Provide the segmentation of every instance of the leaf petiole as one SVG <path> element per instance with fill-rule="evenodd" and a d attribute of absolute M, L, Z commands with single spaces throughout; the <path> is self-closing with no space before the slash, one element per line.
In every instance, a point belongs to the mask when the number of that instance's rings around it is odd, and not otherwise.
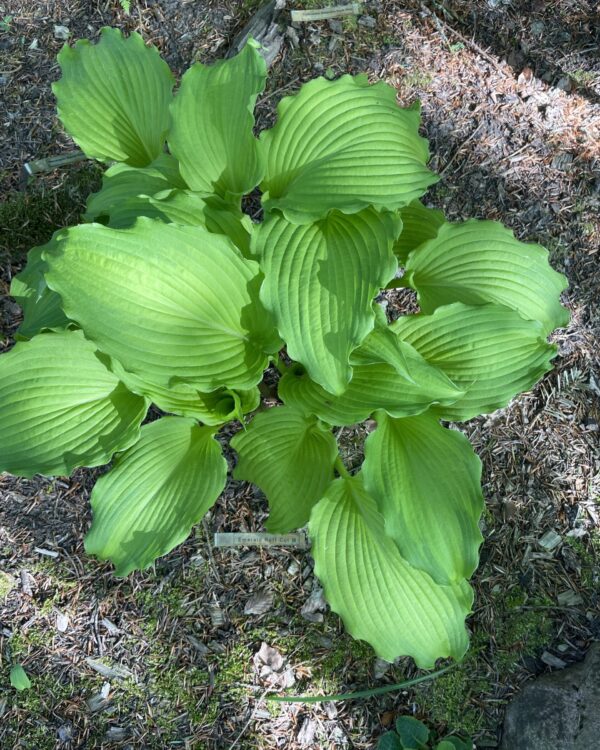
<path fill-rule="evenodd" d="M 269 701 L 280 702 L 288 702 L 311 703 L 340 701 L 371 697 L 406 688 L 438 677 L 456 666 L 456 663 L 435 672 L 394 684 L 366 690 L 350 693 L 338 694 L 326 696 L 282 696 L 268 695 L 264 698 Z"/>
<path fill-rule="evenodd" d="M 338 455 L 335 460 L 334 465 L 335 470 L 338 472 L 339 476 L 343 477 L 343 478 L 347 479 L 351 478 L 351 476 L 344 464 L 340 456 Z"/>

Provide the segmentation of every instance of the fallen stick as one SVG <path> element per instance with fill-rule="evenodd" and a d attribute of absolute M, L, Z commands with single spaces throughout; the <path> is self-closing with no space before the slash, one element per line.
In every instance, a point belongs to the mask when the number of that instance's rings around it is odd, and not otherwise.
<path fill-rule="evenodd" d="M 291 18 L 292 22 L 307 22 L 331 19 L 348 16 L 357 15 L 362 12 L 361 3 L 356 2 L 347 5 L 335 6 L 310 10 L 291 10 Z"/>

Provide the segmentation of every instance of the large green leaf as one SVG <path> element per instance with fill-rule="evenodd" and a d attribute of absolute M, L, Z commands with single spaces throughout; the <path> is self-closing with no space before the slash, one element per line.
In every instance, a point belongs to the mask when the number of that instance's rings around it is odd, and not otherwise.
<path fill-rule="evenodd" d="M 137 440 L 141 422 L 148 408 L 145 399 L 129 392 L 116 376 L 107 369 L 98 358 L 95 345 L 85 339 L 81 330 L 39 334 L 30 341 L 17 343 L 12 350 L 0 356 L 0 469 L 16 475 L 30 477 L 37 473 L 49 475 L 67 475 L 78 466 L 97 466 L 107 463 L 114 452 L 125 449 Z"/>
<path fill-rule="evenodd" d="M 318 78 L 303 85 L 297 95 L 283 99 L 278 106 L 278 120 L 275 126 L 260 136 L 267 149 L 267 170 L 262 186 L 266 210 L 281 209 L 290 221 L 301 223 L 316 221 L 333 208 L 352 214 L 372 205 L 377 208 L 394 210 L 406 205 L 424 193 L 438 178 L 426 168 L 428 149 L 426 140 L 418 135 L 420 116 L 419 106 L 403 109 L 396 104 L 396 91 L 383 82 L 370 86 L 365 75 L 354 76 L 346 75 L 334 81 Z"/>
<path fill-rule="evenodd" d="M 107 225 L 118 229 L 132 227 L 140 216 L 158 219 L 167 223 L 174 223 L 187 226 L 205 226 L 211 233 L 227 235 L 241 251 L 244 256 L 250 258 L 250 239 L 253 226 L 250 217 L 242 213 L 239 207 L 233 205 L 216 196 L 202 196 L 195 192 L 176 189 L 161 191 L 153 195 L 142 195 L 128 198 L 111 208 Z"/>
<path fill-rule="evenodd" d="M 311 225 L 293 225 L 280 216 L 275 216 L 264 224 L 256 234 L 257 240 L 253 248 L 258 255 L 265 278 L 261 291 L 261 300 L 273 313 L 280 333 L 286 342 L 289 356 L 303 364 L 313 379 L 331 393 L 341 394 L 352 376 L 352 369 L 348 361 L 351 351 L 357 347 L 374 326 L 372 299 L 394 274 L 397 264 L 391 248 L 400 227 L 396 219 L 390 214 L 381 215 L 372 208 L 351 216 L 334 211 L 325 219 Z"/>
<path fill-rule="evenodd" d="M 498 222 L 471 220 L 458 224 L 446 223 L 439 228 L 437 236 L 408 256 L 406 282 L 416 289 L 422 311 L 430 313 L 440 306 L 456 302 L 472 305 L 481 305 L 489 302 L 501 304 L 518 311 L 524 318 L 540 321 L 546 334 L 557 327 L 566 325 L 569 318 L 568 311 L 560 305 L 560 293 L 568 286 L 565 277 L 552 269 L 548 262 L 548 252 L 539 245 L 522 243 L 515 239 L 511 231 Z"/>
<path fill-rule="evenodd" d="M 134 32 L 126 40 L 119 30 L 107 27 L 102 29 L 100 41 L 93 46 L 88 40 L 79 40 L 74 47 L 64 46 L 57 57 L 63 76 L 52 87 L 57 100 L 58 114 L 66 129 L 87 156 L 104 161 L 120 161 L 138 167 L 149 165 L 162 152 L 169 124 L 169 105 L 174 81 L 170 71 L 156 49 L 145 45 L 141 36 Z"/>
<path fill-rule="evenodd" d="M 266 528 L 273 533 L 284 533 L 305 525 L 308 521 L 312 507 L 318 501 L 333 478 L 333 465 L 338 452 L 334 436 L 320 425 L 314 417 L 306 417 L 287 407 L 279 407 L 256 415 L 246 430 L 238 433 L 231 441 L 231 445 L 239 455 L 234 474 L 235 478 L 250 481 L 259 487 L 266 495 L 271 510 Z"/>
<path fill-rule="evenodd" d="M 42 258 L 42 253 L 47 249 L 53 246 L 56 236 L 44 246 L 35 247 L 29 250 L 27 264 L 23 270 L 12 279 L 10 293 L 17 301 L 23 310 L 23 320 L 15 334 L 15 339 L 29 339 L 38 333 L 49 330 L 61 330 L 66 328 L 70 323 L 63 310 L 60 296 L 48 288 L 44 275 L 47 267 Z"/>
<path fill-rule="evenodd" d="M 91 195 L 88 199 L 84 218 L 88 221 L 94 221 L 106 217 L 110 218 L 109 225 L 118 227 L 122 225 L 122 217 L 126 206 L 140 196 L 152 196 L 159 192 L 176 188 L 185 189 L 186 185 L 179 173 L 179 167 L 177 161 L 171 156 L 165 153 L 159 156 L 151 165 L 143 168 L 137 168 L 121 163 L 111 166 L 104 174 L 100 191 Z"/>
<path fill-rule="evenodd" d="M 182 381 L 206 392 L 223 387 L 246 389 L 258 384 L 268 360 L 266 353 L 277 350 L 279 342 L 269 317 L 258 299 L 258 264 L 244 259 L 226 237 L 209 233 L 204 227 L 186 227 L 140 218 L 132 229 L 115 230 L 96 224 L 82 225 L 69 230 L 56 249 L 44 256 L 51 270 L 46 274 L 48 285 L 61 295 L 66 314 L 80 324 L 101 350 L 120 362 L 124 368 L 151 386 L 171 387 Z"/>
<path fill-rule="evenodd" d="M 114 467 L 97 481 L 92 494 L 93 523 L 85 541 L 86 552 L 103 560 L 108 559 L 115 565 L 116 576 L 125 576 L 133 570 L 146 568 L 158 557 L 167 553 L 187 537 L 193 524 L 197 523 L 214 503 L 225 486 L 228 466 L 214 437 L 214 429 L 197 425 L 196 420 L 177 417 L 166 417 L 144 426 L 137 444 L 116 459 Z"/>
<path fill-rule="evenodd" d="M 301 366 L 296 365 L 280 380 L 279 394 L 284 402 L 307 414 L 314 414 L 329 424 L 340 425 L 350 425 L 363 421 L 379 408 L 396 417 L 412 416 L 427 410 L 432 403 L 451 404 L 464 395 L 465 391 L 454 384 L 445 373 L 427 362 L 411 345 L 402 341 L 389 330 L 378 327 L 365 340 L 361 346 L 352 353 L 353 377 L 343 394 L 337 397 L 333 396 L 310 379 Z"/>
<path fill-rule="evenodd" d="M 264 173 L 264 160 L 261 145 L 253 134 L 254 119 L 253 111 L 257 96 L 264 88 L 266 77 L 266 64 L 258 50 L 259 45 L 251 39 L 235 58 L 218 61 L 210 66 L 196 63 L 183 76 L 180 89 L 172 105 L 172 124 L 169 139 L 170 149 L 180 162 L 182 175 L 193 190 L 206 193 L 216 193 L 225 198 L 229 195 L 238 197 L 251 191 L 260 181 Z"/>
<path fill-rule="evenodd" d="M 444 371 L 451 380 L 466 391 L 465 395 L 454 403 L 436 408 L 439 417 L 450 420 L 465 420 L 507 405 L 512 397 L 534 385 L 541 376 L 551 368 L 551 361 L 557 350 L 546 342 L 541 324 L 537 321 L 525 320 L 516 312 L 500 305 L 470 306 L 456 303 L 438 308 L 433 315 L 412 315 L 399 318 L 391 327 L 401 339 L 409 343 L 431 364 Z"/>
<path fill-rule="evenodd" d="M 180 416 L 192 417 L 207 425 L 220 425 L 235 419 L 241 419 L 242 415 L 254 410 L 260 405 L 260 393 L 258 387 L 237 391 L 223 387 L 208 393 L 200 392 L 197 388 L 183 383 L 179 383 L 169 387 L 148 384 L 144 379 L 124 370 L 118 361 L 108 359 L 107 365 L 127 386 L 131 391 L 147 397 L 164 412 Z"/>
<path fill-rule="evenodd" d="M 316 574 L 324 586 L 326 597 L 333 610 L 341 616 L 352 637 L 369 642 L 381 658 L 391 661 L 401 655 L 412 656 L 420 668 L 432 668 L 437 658 L 444 657 L 461 658 L 469 645 L 464 620 L 472 604 L 472 592 L 466 581 L 450 586 L 437 585 L 427 573 L 412 566 L 404 559 L 394 541 L 385 531 L 383 517 L 378 511 L 376 502 L 365 489 L 361 476 L 335 480 L 313 510 L 309 526 Z"/>
<path fill-rule="evenodd" d="M 439 229 L 445 222 L 444 215 L 442 211 L 425 207 L 419 200 L 415 200 L 409 205 L 399 210 L 399 214 L 402 222 L 402 231 L 394 246 L 394 252 L 401 261 L 405 262 L 410 252 L 428 240 L 436 237 Z"/>
<path fill-rule="evenodd" d="M 425 571 L 439 584 L 452 584 L 470 576 L 478 565 L 478 550 L 482 538 L 477 524 L 484 505 L 480 486 L 481 464 L 466 437 L 457 431 L 442 427 L 435 416 L 428 413 L 412 418 L 392 419 L 380 411 L 377 415 L 377 428 L 366 440 L 363 474 L 366 489 L 375 500 L 385 520 L 385 532 L 394 539 L 403 557 L 415 567 Z"/>

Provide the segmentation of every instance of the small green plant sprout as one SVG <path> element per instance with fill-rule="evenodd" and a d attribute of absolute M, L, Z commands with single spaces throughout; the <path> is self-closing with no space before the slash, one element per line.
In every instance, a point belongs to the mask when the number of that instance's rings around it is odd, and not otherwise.
<path fill-rule="evenodd" d="M 31 682 L 24 669 L 20 664 L 14 664 L 11 669 L 10 674 L 10 685 L 16 690 L 20 692 L 29 689 L 31 686 Z"/>
<path fill-rule="evenodd" d="M 12 24 L 13 20 L 13 15 L 4 15 L 0 22 L 0 32 L 8 33 L 11 29 Z"/>
<path fill-rule="evenodd" d="M 424 207 L 418 200 L 438 178 L 427 168 L 428 144 L 419 134 L 420 107 L 399 108 L 394 89 L 382 82 L 371 85 L 364 75 L 314 79 L 279 103 L 277 123 L 255 138 L 253 108 L 266 82 L 266 64 L 252 40 L 236 57 L 208 66 L 196 63 L 184 75 L 175 97 L 169 66 L 135 33 L 125 39 L 117 29 L 105 28 L 98 43 L 65 44 L 58 58 L 63 75 L 54 86 L 61 122 L 87 156 L 109 164 L 100 191 L 89 198 L 83 224 L 58 231 L 46 245 L 31 249 L 26 266 L 10 287 L 24 314 L 13 349 L 0 356 L 0 469 L 23 477 L 70 474 L 75 468 L 111 465 L 92 491 L 93 523 L 84 543 L 89 554 L 112 562 L 119 577 L 145 568 L 183 541 L 224 490 L 229 467 L 220 442 L 241 422 L 230 444 L 238 456 L 233 477 L 257 484 L 269 502 L 268 532 L 283 533 L 308 525 L 316 571 L 331 606 L 355 638 L 367 641 L 384 660 L 410 654 L 421 668 L 432 668 L 439 657 L 462 658 L 469 644 L 465 624 L 474 595 L 468 581 L 478 564 L 481 465 L 464 434 L 445 425 L 500 408 L 546 373 L 556 352 L 546 336 L 569 319 L 559 299 L 566 280 L 550 267 L 545 249 L 517 241 L 509 230 L 494 221 L 446 222 L 441 212 Z M 344 428 L 369 420 L 362 467 L 349 469 L 341 459 L 337 437 Z M 377 299 L 384 288 L 394 286 L 415 290 L 421 312 L 390 319 Z M 265 219 L 257 224 L 242 212 L 242 199 L 259 186 Z"/>
<path fill-rule="evenodd" d="M 454 735 L 440 739 L 436 739 L 424 723 L 410 716 L 402 716 L 397 719 L 395 730 L 388 732 L 381 737 L 378 744 L 378 750 L 472 750 L 474 744 L 470 738 L 464 739 Z"/>

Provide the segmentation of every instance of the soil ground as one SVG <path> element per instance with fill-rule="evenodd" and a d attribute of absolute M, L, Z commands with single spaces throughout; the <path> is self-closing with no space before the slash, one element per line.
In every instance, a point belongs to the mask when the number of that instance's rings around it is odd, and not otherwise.
<path fill-rule="evenodd" d="M 570 278 L 565 300 L 573 315 L 569 327 L 554 334 L 559 348 L 555 371 L 505 409 L 461 426 L 483 458 L 486 507 L 481 565 L 475 576 L 476 604 L 469 622 L 473 645 L 464 663 L 436 681 L 368 700 L 309 705 L 265 703 L 264 694 L 285 681 L 297 692 L 331 694 L 399 681 L 418 673 L 407 659 L 392 666 L 377 662 L 370 648 L 346 636 L 336 615 L 303 605 L 320 602 L 309 553 L 290 550 L 212 549 L 212 532 L 260 530 L 267 513 L 263 498 L 247 486 L 231 481 L 220 501 L 188 540 L 151 570 L 120 580 L 83 552 L 82 539 L 91 519 L 87 501 L 95 472 L 79 470 L 72 479 L 0 479 L 0 747 L 7 750 L 96 749 L 354 748 L 368 750 L 397 714 L 417 715 L 440 733 L 461 729 L 473 734 L 479 747 L 497 747 L 505 703 L 526 679 L 580 660 L 592 641 L 600 638 L 599 508 L 600 414 L 600 213 L 600 65 L 597 4 L 580 0 L 403 2 L 370 1 L 360 17 L 291 27 L 283 12 L 285 39 L 258 110 L 261 126 L 273 120 L 276 101 L 314 75 L 364 71 L 397 87 L 400 104 L 422 100 L 424 133 L 430 140 L 433 168 L 443 177 L 425 199 L 454 219 L 473 217 L 502 220 L 520 237 L 549 247 L 553 264 Z M 0 0 L 0 121 L 5 132 L 0 162 L 3 293 L 31 246 L 45 242 L 57 227 L 76 223 L 86 197 L 99 183 L 99 169 L 88 162 L 22 183 L 19 170 L 25 160 L 63 153 L 74 147 L 56 119 L 50 83 L 58 77 L 56 25 L 67 27 L 72 38 L 95 37 L 104 24 L 137 30 L 158 47 L 178 76 L 195 58 L 206 62 L 221 56 L 259 5 L 253 0 L 132 0 L 128 16 L 116 0 Z M 32 679 L 33 689 L 18 694 L 7 685 L 10 661 L 20 661 Z M 273 678 L 255 656 L 264 642 L 282 654 L 284 667 Z M 7 295 L 1 303 L 4 348 L 9 347 L 19 311 Z M 360 462 L 360 436 L 348 430 L 345 436 L 350 461 Z M 319 7 L 318 0 L 306 0 L 291 7 Z"/>

